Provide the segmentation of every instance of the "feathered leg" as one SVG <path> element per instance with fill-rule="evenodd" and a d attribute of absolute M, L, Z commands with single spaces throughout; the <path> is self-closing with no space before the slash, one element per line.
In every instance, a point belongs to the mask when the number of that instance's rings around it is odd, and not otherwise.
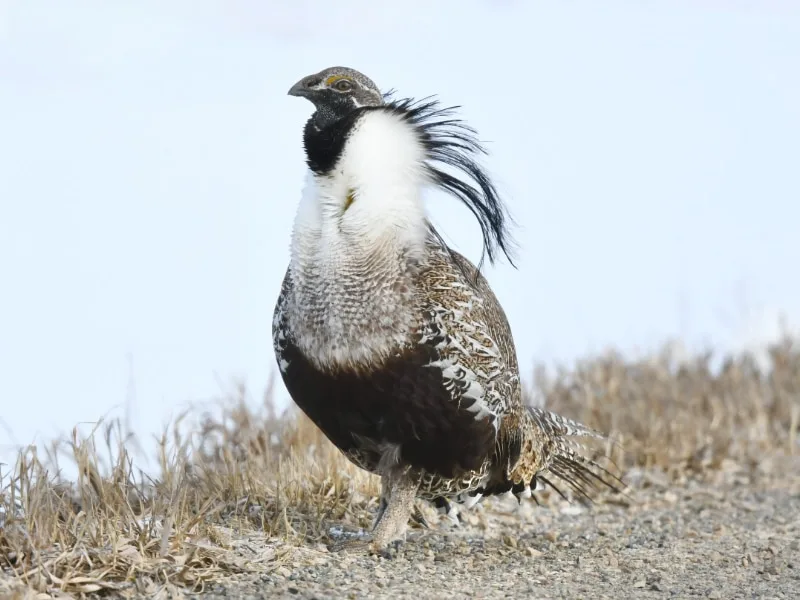
<path fill-rule="evenodd" d="M 388 503 L 386 497 L 385 483 L 382 487 L 381 495 L 379 501 L 379 505 L 372 526 L 373 531 L 382 517 Z M 427 529 L 430 529 L 430 525 L 418 505 L 415 504 L 411 517 L 412 521 Z"/>
<path fill-rule="evenodd" d="M 389 543 L 404 536 L 409 519 L 415 509 L 415 500 L 418 484 L 403 471 L 392 471 L 383 475 L 382 480 L 382 490 L 380 502 L 373 528 L 371 539 L 349 540 L 336 543 L 331 546 L 329 550 L 336 551 L 346 550 L 351 551 L 367 549 L 372 553 L 381 553 L 385 550 Z"/>
<path fill-rule="evenodd" d="M 388 501 L 386 495 L 385 484 L 382 480 L 382 488 L 381 495 L 379 500 L 379 504 L 372 526 L 372 530 L 373 532 L 382 518 L 385 512 L 388 505 Z"/>
<path fill-rule="evenodd" d="M 388 544 L 398 538 L 404 537 L 409 519 L 414 509 L 414 504 L 418 483 L 414 481 L 404 471 L 387 473 L 383 477 L 386 493 L 386 499 L 387 505 L 376 525 L 373 534 L 373 539 L 369 549 L 374 552 L 379 552 L 385 549 Z"/>

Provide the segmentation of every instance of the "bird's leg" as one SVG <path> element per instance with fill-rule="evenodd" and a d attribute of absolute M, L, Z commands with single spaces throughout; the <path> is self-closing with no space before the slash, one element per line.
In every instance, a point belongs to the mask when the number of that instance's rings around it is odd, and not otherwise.
<path fill-rule="evenodd" d="M 384 512 L 388 504 L 386 497 L 387 497 L 386 483 L 387 479 L 382 479 L 382 489 L 379 501 L 379 505 L 372 526 L 372 530 L 374 531 Z M 414 522 L 427 529 L 430 529 L 430 525 L 419 507 L 416 503 L 411 514 L 411 518 Z"/>
<path fill-rule="evenodd" d="M 347 540 L 335 543 L 330 546 L 330 551 L 354 551 L 366 549 L 373 553 L 380 553 L 384 552 L 389 543 L 404 535 L 409 518 L 414 510 L 414 505 L 418 484 L 403 471 L 393 471 L 382 475 L 382 490 L 380 503 L 374 524 L 371 539 Z"/>
<path fill-rule="evenodd" d="M 387 479 L 383 478 L 381 480 L 381 493 L 379 501 L 379 505 L 376 514 L 372 527 L 373 532 L 382 518 L 385 512 L 388 505 L 387 495 L 388 493 L 386 483 Z"/>
<path fill-rule="evenodd" d="M 387 505 L 373 531 L 373 539 L 370 545 L 371 552 L 382 552 L 389 543 L 400 537 L 404 536 L 409 518 L 413 510 L 418 484 L 405 471 L 395 471 L 384 474 L 382 481 L 386 496 Z"/>

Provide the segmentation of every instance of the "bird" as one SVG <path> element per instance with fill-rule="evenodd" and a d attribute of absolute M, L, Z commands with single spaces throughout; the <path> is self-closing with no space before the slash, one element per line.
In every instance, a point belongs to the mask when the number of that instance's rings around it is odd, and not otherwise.
<path fill-rule="evenodd" d="M 608 438 L 586 425 L 524 402 L 515 345 L 507 317 L 481 270 L 486 258 L 494 265 L 502 255 L 514 266 L 513 218 L 479 158 L 487 153 L 474 130 L 434 96 L 397 98 L 393 90 L 384 93 L 366 74 L 338 65 L 301 78 L 287 94 L 310 101 L 315 109 L 302 129 L 307 175 L 294 218 L 288 263 L 273 313 L 272 338 L 280 376 L 292 400 L 338 449 L 357 466 L 380 477 L 381 491 L 373 526 L 366 538 L 341 544 L 383 554 L 391 544 L 405 540 L 409 519 L 421 520 L 416 501 L 428 501 L 452 519 L 486 497 L 511 493 L 521 500 L 548 486 L 567 499 L 559 485 L 566 484 L 579 499 L 588 499 L 604 485 L 617 490 L 617 480 L 590 450 L 590 441 Z M 422 192 L 430 188 L 441 190 L 468 208 L 481 228 L 482 254 L 476 265 L 446 243 L 428 215 Z"/>

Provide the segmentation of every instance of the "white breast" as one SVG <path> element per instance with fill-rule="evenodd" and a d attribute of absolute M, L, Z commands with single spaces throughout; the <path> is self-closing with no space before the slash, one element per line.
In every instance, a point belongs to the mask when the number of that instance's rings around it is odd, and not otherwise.
<path fill-rule="evenodd" d="M 423 163 L 425 152 L 414 129 L 397 116 L 381 111 L 371 111 L 362 116 L 351 131 L 341 157 L 330 175 L 321 176 L 310 173 L 296 216 L 292 238 L 290 268 L 294 292 L 289 307 L 291 329 L 300 350 L 320 367 L 355 366 L 386 358 L 406 342 L 415 323 L 413 273 L 424 257 L 428 228 L 420 193 L 425 182 Z M 345 211 L 347 199 L 352 192 L 354 200 Z"/>

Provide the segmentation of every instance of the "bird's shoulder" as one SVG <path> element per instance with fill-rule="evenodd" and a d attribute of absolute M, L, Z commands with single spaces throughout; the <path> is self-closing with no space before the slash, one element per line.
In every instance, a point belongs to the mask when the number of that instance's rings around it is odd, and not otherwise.
<path fill-rule="evenodd" d="M 469 260 L 449 248 L 432 247 L 427 267 L 420 272 L 417 284 L 421 313 L 418 342 L 435 348 L 437 356 L 434 366 L 441 368 L 447 384 L 451 384 L 453 395 L 459 399 L 465 395 L 480 397 L 486 404 L 486 409 L 493 414 L 503 413 L 511 404 L 520 402 L 519 379 L 516 354 L 509 325 L 503 309 L 483 276 Z"/>

